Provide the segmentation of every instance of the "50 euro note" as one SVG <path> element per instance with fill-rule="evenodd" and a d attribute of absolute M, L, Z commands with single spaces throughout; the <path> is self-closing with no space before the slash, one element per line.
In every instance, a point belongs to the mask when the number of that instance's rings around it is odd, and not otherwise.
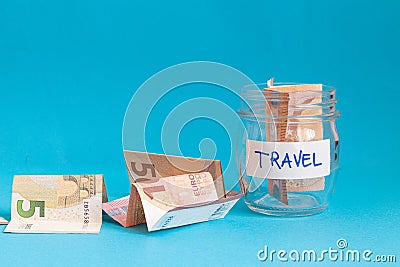
<path fill-rule="evenodd" d="M 225 191 L 220 160 L 212 160 L 168 155 L 125 150 L 124 155 L 130 181 L 134 183 L 139 179 L 158 179 L 166 177 L 181 175 L 191 173 L 209 172 L 213 178 L 213 181 L 219 198 L 224 197 Z"/>
<path fill-rule="evenodd" d="M 213 179 L 209 172 L 204 172 L 200 173 L 196 173 L 173 176 L 161 178 L 149 179 L 143 179 L 137 180 L 136 185 L 153 203 L 155 205 L 159 205 L 162 207 L 180 207 L 202 203 L 210 201 L 214 201 L 218 199 L 217 193 Z"/>
<path fill-rule="evenodd" d="M 107 196 L 105 192 L 104 180 L 102 175 L 23 175 L 14 177 L 12 190 L 11 219 L 4 232 L 23 233 L 99 233 L 102 222 L 102 200 L 106 201 Z"/>
<path fill-rule="evenodd" d="M 273 80 L 268 81 L 269 87 L 264 89 L 265 98 L 272 97 L 279 100 L 274 103 L 267 102 L 267 112 L 270 111 L 272 116 L 276 116 L 279 118 L 274 121 L 267 119 L 266 124 L 266 136 L 268 141 L 293 142 L 315 141 L 323 139 L 323 126 L 322 121 L 318 120 L 307 121 L 307 118 L 301 118 L 301 116 L 314 116 L 322 114 L 322 108 L 318 107 L 318 103 L 321 103 L 322 84 L 306 84 L 282 86 L 273 86 Z M 297 192 L 316 191 L 323 190 L 325 186 L 325 181 L 324 177 L 311 178 L 305 179 L 288 179 L 269 179 L 268 182 L 269 193 L 281 202 L 285 204 L 289 204 L 287 192 Z M 300 108 L 305 105 L 313 105 L 313 109 Z M 299 118 L 290 118 L 296 116 Z"/>
<path fill-rule="evenodd" d="M 125 158 L 131 182 L 131 195 L 103 204 L 103 210 L 115 220 L 125 227 L 146 223 L 149 231 L 164 229 L 215 219 L 223 218 L 242 195 L 234 191 L 225 192 L 223 182 L 221 166 L 219 161 L 172 156 L 131 151 L 125 151 Z"/>

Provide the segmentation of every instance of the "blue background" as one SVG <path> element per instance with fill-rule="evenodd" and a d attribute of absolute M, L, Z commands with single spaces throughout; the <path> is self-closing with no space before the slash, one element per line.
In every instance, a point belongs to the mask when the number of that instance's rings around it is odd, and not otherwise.
<path fill-rule="evenodd" d="M 396 254 L 399 262 L 400 229 L 398 156 L 399 146 L 398 121 L 400 58 L 400 1 L 246 1 L 74 1 L 16 1 L 0 0 L 0 215 L 9 218 L 13 174 L 90 173 L 104 173 L 110 197 L 115 198 L 128 193 L 129 185 L 122 153 L 121 130 L 125 110 L 136 88 L 153 74 L 169 66 L 186 61 L 201 60 L 217 61 L 237 68 L 256 81 L 263 82 L 269 75 L 281 81 L 318 82 L 334 85 L 338 89 L 339 107 L 343 115 L 338 123 L 341 139 L 341 170 L 333 200 L 327 211 L 317 216 L 293 219 L 271 218 L 250 212 L 241 200 L 225 219 L 148 234 L 144 226 L 125 229 L 105 218 L 100 235 L 0 234 L 0 266 L 72 266 L 143 265 L 147 264 L 178 265 L 272 265 L 271 261 L 260 263 L 255 254 L 266 245 L 273 249 L 322 249 L 334 247 L 337 239 L 345 237 L 351 249 L 369 249 L 378 254 Z M 191 137 L 189 131 L 182 139 L 185 154 L 196 157 L 198 136 Z M 211 136 L 217 145 L 226 146 L 225 134 Z M 226 156 L 222 151 L 220 156 L 224 162 Z M 276 264 L 287 267 L 291 263 Z M 331 263 L 340 267 L 344 263 Z"/>

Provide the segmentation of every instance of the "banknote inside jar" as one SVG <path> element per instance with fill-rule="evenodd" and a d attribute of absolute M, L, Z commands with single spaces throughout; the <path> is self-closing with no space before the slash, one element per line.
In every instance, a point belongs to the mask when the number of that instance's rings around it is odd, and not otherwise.
<path fill-rule="evenodd" d="M 264 90 L 266 111 L 270 113 L 266 120 L 266 135 L 267 141 L 290 142 L 300 142 L 317 141 L 323 139 L 323 125 L 322 121 L 314 118 L 310 121 L 309 116 L 317 116 L 322 114 L 322 107 L 318 105 L 322 102 L 321 91 L 322 93 L 322 84 L 277 85 L 274 85 L 273 78 L 267 81 L 267 86 Z M 288 179 L 268 179 L 268 188 L 269 194 L 288 206 L 289 203 L 287 192 L 303 192 L 324 190 L 325 186 L 325 178 L 321 177 L 304 179 Z"/>

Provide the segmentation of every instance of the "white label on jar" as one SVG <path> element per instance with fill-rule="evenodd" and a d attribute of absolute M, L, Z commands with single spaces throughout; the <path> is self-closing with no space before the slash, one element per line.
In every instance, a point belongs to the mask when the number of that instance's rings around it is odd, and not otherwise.
<path fill-rule="evenodd" d="M 300 179 L 313 178 L 325 176 L 330 174 L 330 139 L 307 142 L 266 142 L 251 140 L 247 140 L 246 147 L 246 175 L 260 178 L 281 179 Z"/>

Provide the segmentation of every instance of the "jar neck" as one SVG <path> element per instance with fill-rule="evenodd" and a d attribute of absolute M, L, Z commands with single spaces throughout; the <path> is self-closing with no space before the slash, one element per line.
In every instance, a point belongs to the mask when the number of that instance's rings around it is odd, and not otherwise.
<path fill-rule="evenodd" d="M 265 84 L 255 84 L 242 87 L 241 95 L 243 99 L 242 106 L 238 113 L 242 117 L 253 117 L 258 119 L 277 118 L 308 119 L 328 120 L 337 118 L 341 115 L 336 109 L 336 105 L 337 101 L 335 88 L 323 85 L 302 88 L 316 88 L 321 90 L 310 90 L 287 92 L 293 84 L 296 86 L 299 84 L 287 83 L 278 85 L 285 85 L 282 87 L 278 86 L 266 87 Z"/>

